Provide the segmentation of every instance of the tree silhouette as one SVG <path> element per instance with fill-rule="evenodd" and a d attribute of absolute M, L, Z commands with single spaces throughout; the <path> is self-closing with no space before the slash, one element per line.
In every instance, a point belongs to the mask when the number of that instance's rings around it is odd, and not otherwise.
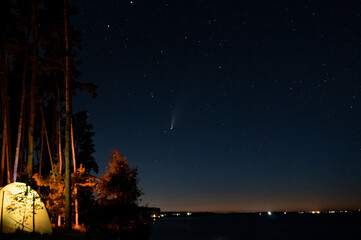
<path fill-rule="evenodd" d="M 107 169 L 107 173 L 103 175 L 100 179 L 96 189 L 98 193 L 99 200 L 103 203 L 115 204 L 135 204 L 142 192 L 139 190 L 137 185 L 138 181 L 137 177 L 138 173 L 137 168 L 131 168 L 128 164 L 127 158 L 119 153 L 120 152 L 114 150 L 109 157 L 110 161 Z"/>
<path fill-rule="evenodd" d="M 77 161 L 77 167 L 79 167 L 81 163 L 87 172 L 93 171 L 98 174 L 98 166 L 93 156 L 92 156 L 95 151 L 94 144 L 92 138 L 95 134 L 92 130 L 93 128 L 92 124 L 88 123 L 88 111 L 81 111 L 73 115 L 74 141 L 75 139 L 75 153 Z"/>
<path fill-rule="evenodd" d="M 137 178 L 138 172 L 136 168 L 131 168 L 128 163 L 127 159 L 117 151 L 113 151 L 109 157 L 109 163 L 106 174 L 105 174 L 99 179 L 96 187 L 97 197 L 98 197 L 97 202 L 98 210 L 94 217 L 98 218 L 94 221 L 101 221 L 101 225 L 106 228 L 116 232 L 117 233 L 136 228 L 140 220 L 140 209 L 137 205 L 141 192 L 137 186 L 138 180 Z"/>

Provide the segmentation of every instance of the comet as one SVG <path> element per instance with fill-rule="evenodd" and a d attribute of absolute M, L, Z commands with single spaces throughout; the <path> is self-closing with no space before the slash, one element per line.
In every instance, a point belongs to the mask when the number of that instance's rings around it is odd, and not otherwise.
<path fill-rule="evenodd" d="M 173 112 L 171 120 L 170 130 L 173 130 L 175 121 L 175 113 Z"/>

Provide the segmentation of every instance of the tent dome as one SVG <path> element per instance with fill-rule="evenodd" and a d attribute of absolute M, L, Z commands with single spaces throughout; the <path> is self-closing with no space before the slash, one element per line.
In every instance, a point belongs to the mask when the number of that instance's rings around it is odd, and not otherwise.
<path fill-rule="evenodd" d="M 45 206 L 37 192 L 24 183 L 16 182 L 7 185 L 0 190 L 0 232 L 5 233 L 15 233 L 17 230 L 29 232 L 35 232 L 43 234 L 52 234 L 52 229 L 50 220 Z"/>

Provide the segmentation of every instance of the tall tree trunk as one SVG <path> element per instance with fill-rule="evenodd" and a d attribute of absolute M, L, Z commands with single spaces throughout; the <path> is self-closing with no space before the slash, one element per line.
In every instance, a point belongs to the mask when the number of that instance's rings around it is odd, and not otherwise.
<path fill-rule="evenodd" d="M 5 143 L 6 139 L 6 135 L 4 133 L 5 133 L 5 129 L 4 127 L 3 134 L 2 149 L 1 161 L 1 165 L 0 182 L 0 187 L 3 187 L 5 182 L 4 179 L 5 181 L 5 149 L 6 145 Z"/>
<path fill-rule="evenodd" d="M 75 212 L 75 228 L 77 228 L 79 227 L 79 223 L 78 206 L 78 201 L 77 190 L 77 186 L 75 182 L 74 186 L 74 190 L 75 200 L 74 199 L 75 204 L 74 208 Z M 71 144 L 72 150 L 73 164 L 73 168 L 75 174 L 77 170 L 76 163 L 75 148 L 74 139 L 73 128 L 72 119 L 71 120 Z"/>
<path fill-rule="evenodd" d="M 71 181 L 70 164 L 70 132 L 71 106 L 70 83 L 70 52 L 68 30 L 68 20 L 69 22 L 68 13 L 68 1 L 64 0 L 64 13 L 65 45 L 65 80 L 66 102 L 66 115 L 65 138 L 65 198 L 66 202 L 65 207 L 65 228 L 70 231 L 71 227 L 71 213 L 70 215 L 71 207 Z"/>
<path fill-rule="evenodd" d="M 57 133 L 56 134 L 57 138 L 58 160 L 58 167 L 59 168 L 58 173 L 60 178 L 62 174 L 62 153 L 61 134 L 61 120 L 62 116 L 61 109 L 61 102 L 60 91 L 58 83 L 55 85 L 57 86 L 58 102 L 58 106 L 59 110 L 57 115 L 56 118 L 56 128 Z M 58 220 L 57 224 L 59 228 L 61 225 L 61 217 L 62 216 L 58 215 Z"/>
<path fill-rule="evenodd" d="M 10 142 L 9 138 L 10 139 L 9 135 L 10 137 L 9 131 L 7 131 L 7 135 L 8 135 L 6 138 L 7 142 L 6 140 L 6 153 L 7 159 L 6 157 L 7 163 L 7 184 L 10 184 L 12 179 L 11 176 L 11 171 L 12 173 L 11 166 L 11 156 L 10 158 L 11 154 Z"/>
<path fill-rule="evenodd" d="M 32 18 L 33 40 L 33 45 L 32 68 L 32 72 L 30 88 L 30 114 L 29 118 L 28 139 L 28 150 L 27 169 L 27 173 L 30 178 L 33 174 L 33 170 L 34 140 L 34 133 L 36 110 L 36 93 L 35 95 L 36 87 L 37 70 L 38 52 L 38 40 L 39 36 L 38 32 L 37 15 L 37 0 L 32 0 Z"/>
<path fill-rule="evenodd" d="M 5 159 L 6 161 L 7 170 L 6 175 L 6 181 L 8 185 L 10 183 L 9 168 L 9 159 L 8 155 L 9 151 L 8 150 L 8 144 L 7 146 L 8 138 L 6 121 L 4 121 L 3 141 L 2 150 L 2 174 L 4 174 L 4 175 L 0 176 L 3 178 L 4 181 L 5 172 Z M 4 182 L 3 183 L 4 185 Z"/>
<path fill-rule="evenodd" d="M 11 155 L 10 120 L 9 102 L 8 93 L 8 89 L 7 82 L 8 84 L 7 73 L 7 54 L 4 45 L 0 52 L 0 62 L 1 92 L 2 110 L 3 116 L 3 143 L 1 163 L 1 172 L 2 186 L 4 185 L 5 167 L 5 160 L 6 162 L 6 183 L 10 183 L 12 178 L 11 177 Z"/>
<path fill-rule="evenodd" d="M 39 165 L 39 176 L 42 177 L 42 165 L 43 149 L 43 144 L 44 140 L 43 142 L 44 136 L 44 124 L 45 124 L 43 120 L 41 128 L 41 133 L 40 138 L 41 136 L 40 146 L 40 150 Z M 40 186 L 39 185 L 38 191 L 40 190 Z"/>
<path fill-rule="evenodd" d="M 19 160 L 18 169 L 23 169 L 23 164 L 26 153 L 25 155 L 25 144 L 26 130 L 25 121 L 23 121 L 22 132 L 22 138 L 20 151 Z M 26 119 L 26 110 L 25 112 L 26 107 L 25 105 L 23 115 L 24 113 L 24 119 Z"/>
<path fill-rule="evenodd" d="M 7 77 L 5 71 L 5 61 L 4 57 L 5 57 L 4 51 L 5 47 L 5 39 L 6 25 L 4 21 L 1 21 L 0 24 L 0 87 L 1 97 L 0 95 L 2 112 L 3 116 L 4 116 L 3 108 L 4 110 L 3 101 L 4 103 L 3 89 L 3 85 L 6 80 Z M 5 133 L 5 122 L 3 122 L 2 133 L 3 134 L 2 139 L 1 163 L 0 178 L 0 187 L 3 187 L 5 182 L 5 142 L 6 138 Z M 3 15 L 7 12 L 7 8 L 5 8 L 5 2 L 0 2 L 0 14 Z"/>
<path fill-rule="evenodd" d="M 72 118 L 71 121 L 71 145 L 72 149 L 73 165 L 73 169 L 75 174 L 77 168 L 76 166 L 76 162 L 75 147 L 74 138 L 73 129 Z"/>
<path fill-rule="evenodd" d="M 11 166 L 11 149 L 10 140 L 11 142 L 10 135 L 10 126 L 9 115 L 10 115 L 8 99 L 7 88 L 7 78 L 3 83 L 2 96 L 3 94 L 3 116 L 4 120 L 3 131 L 3 149 L 2 162 L 6 160 L 6 179 L 8 184 L 11 183 L 11 171 L 12 173 Z"/>
<path fill-rule="evenodd" d="M 61 217 L 62 216 L 58 215 L 58 219 L 57 226 L 60 227 L 61 225 Z"/>
<path fill-rule="evenodd" d="M 40 106 L 41 115 L 42 119 L 42 132 L 44 131 L 45 136 L 47 144 L 48 151 L 51 167 L 52 171 L 54 171 L 54 168 L 53 163 L 51 150 L 48 136 L 45 120 L 43 108 L 44 107 Z M 40 176 L 40 173 L 39 174 Z"/>
<path fill-rule="evenodd" d="M 5 105 L 7 101 L 5 98 L 5 93 L 4 95 L 5 87 L 5 81 L 7 81 L 4 67 L 4 57 L 3 53 L 0 48 L 0 56 L 1 64 L 0 62 L 1 74 L 1 80 L 0 84 L 2 108 L 3 120 L 3 132 L 2 145 L 1 164 L 0 183 L 0 187 L 4 186 L 5 184 L 5 162 L 6 154 L 5 156 L 6 150 L 6 138 L 7 134 L 6 117 L 6 110 Z"/>
<path fill-rule="evenodd" d="M 26 76 L 28 61 L 28 41 L 26 41 L 27 43 L 25 49 L 26 52 L 24 60 L 24 66 L 22 80 L 22 91 L 21 100 L 20 115 L 19 119 L 18 132 L 17 141 L 15 158 L 14 165 L 14 173 L 13 177 L 15 183 L 16 182 L 17 176 L 17 172 L 19 160 L 20 149 L 22 134 L 23 116 L 25 105 L 25 98 L 26 86 L 25 84 Z"/>
<path fill-rule="evenodd" d="M 58 115 L 56 120 L 57 128 L 56 126 L 57 131 L 57 135 L 58 139 L 57 140 L 58 144 L 57 145 L 58 153 L 59 175 L 60 177 L 62 174 L 62 152 L 61 135 L 61 116 L 62 118 L 61 109 L 61 103 L 60 90 L 58 84 L 56 84 L 58 97 L 58 109 L 59 107 Z"/>

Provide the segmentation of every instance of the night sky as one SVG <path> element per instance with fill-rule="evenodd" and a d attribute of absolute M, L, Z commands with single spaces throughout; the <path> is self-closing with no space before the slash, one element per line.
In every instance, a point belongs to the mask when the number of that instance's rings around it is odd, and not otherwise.
<path fill-rule="evenodd" d="M 116 149 L 127 157 L 131 166 L 138 167 L 140 187 L 144 193 L 141 204 L 158 207 L 164 211 L 175 210 L 198 211 L 253 211 L 351 209 L 361 209 L 361 2 L 356 0 L 324 1 L 290 1 L 172 0 L 136 0 L 130 1 L 104 0 L 70 0 L 79 10 L 78 15 L 71 17 L 71 22 L 83 35 L 83 52 L 76 56 L 82 63 L 80 81 L 93 83 L 99 85 L 97 100 L 82 91 L 74 99 L 74 111 L 88 110 L 90 123 L 94 125 L 96 152 L 94 156 L 100 167 L 100 175 L 104 173 L 110 151 Z"/>

